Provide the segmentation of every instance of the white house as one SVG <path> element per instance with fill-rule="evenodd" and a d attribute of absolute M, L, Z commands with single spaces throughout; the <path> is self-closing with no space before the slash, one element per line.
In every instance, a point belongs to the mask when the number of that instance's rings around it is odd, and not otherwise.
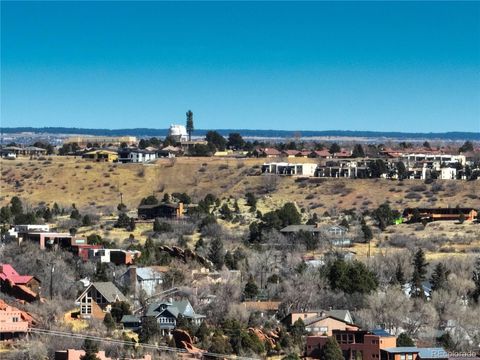
<path fill-rule="evenodd" d="M 317 164 L 309 163 L 297 163 L 299 164 L 283 162 L 279 162 L 277 163 L 266 163 L 262 165 L 262 173 L 268 173 L 281 175 L 298 176 L 311 177 L 315 176 L 315 173 L 317 168 Z"/>
<path fill-rule="evenodd" d="M 119 161 L 123 163 L 140 163 L 152 161 L 157 158 L 157 152 L 148 150 L 136 149 L 129 149 L 128 148 L 119 150 Z"/>

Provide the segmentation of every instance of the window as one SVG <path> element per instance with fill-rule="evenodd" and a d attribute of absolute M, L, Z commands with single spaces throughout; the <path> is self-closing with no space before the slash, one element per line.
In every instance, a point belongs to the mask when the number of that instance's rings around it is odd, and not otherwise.
<path fill-rule="evenodd" d="M 400 356 L 400 360 L 405 360 L 405 354 L 401 354 Z"/>
<path fill-rule="evenodd" d="M 413 360 L 413 354 L 408 354 L 407 357 L 408 360 Z"/>
<path fill-rule="evenodd" d="M 18 317 L 13 317 L 12 320 L 12 322 L 18 322 Z"/>

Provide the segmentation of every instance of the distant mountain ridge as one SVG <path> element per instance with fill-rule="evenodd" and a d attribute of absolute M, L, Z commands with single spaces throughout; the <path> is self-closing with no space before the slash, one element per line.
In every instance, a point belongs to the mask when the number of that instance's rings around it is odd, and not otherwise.
<path fill-rule="evenodd" d="M 237 132 L 246 137 L 273 138 L 312 137 L 351 137 L 374 138 L 412 139 L 467 140 L 480 141 L 480 132 L 454 132 L 432 133 L 396 132 L 366 131 L 340 130 L 308 131 L 268 130 L 242 129 L 210 129 L 216 131 L 225 136 L 233 132 Z M 160 137 L 168 135 L 168 129 L 137 128 L 127 129 L 100 129 L 80 128 L 58 127 L 2 127 L 0 133 L 7 134 L 23 132 L 61 134 L 89 135 L 98 136 L 124 136 L 149 137 L 158 136 Z M 199 129 L 194 131 L 194 135 L 201 136 L 205 135 L 209 130 L 204 129 Z"/>

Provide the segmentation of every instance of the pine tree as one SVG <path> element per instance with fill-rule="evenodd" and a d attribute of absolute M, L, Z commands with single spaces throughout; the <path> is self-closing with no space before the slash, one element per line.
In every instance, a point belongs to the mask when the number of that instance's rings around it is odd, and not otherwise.
<path fill-rule="evenodd" d="M 326 360 L 344 360 L 344 358 L 340 347 L 335 338 L 331 337 L 329 337 L 324 345 L 321 350 L 321 359 Z"/>
<path fill-rule="evenodd" d="M 259 290 L 257 285 L 254 280 L 252 275 L 251 274 L 245 286 L 244 291 L 244 297 L 247 299 L 251 299 L 255 298 L 258 294 Z"/>
<path fill-rule="evenodd" d="M 431 277 L 432 291 L 435 291 L 441 289 L 445 289 L 447 286 L 448 276 L 450 272 L 448 271 L 444 265 L 441 262 L 436 265 Z"/>
<path fill-rule="evenodd" d="M 219 270 L 223 267 L 225 254 L 222 238 L 217 237 L 212 240 L 212 241 L 209 248 L 208 256 L 209 260 L 213 263 L 218 270 Z"/>
<path fill-rule="evenodd" d="M 472 279 L 475 285 L 475 289 L 472 292 L 472 298 L 476 303 L 480 303 L 480 257 L 476 260 L 476 265 L 474 270 Z"/>
<path fill-rule="evenodd" d="M 191 137 L 194 129 L 193 116 L 193 112 L 189 110 L 186 114 L 186 128 L 188 136 L 189 141 L 191 141 Z"/>
<path fill-rule="evenodd" d="M 396 341 L 396 346 L 399 347 L 414 347 L 415 345 L 414 341 L 413 341 L 409 335 L 405 333 L 401 333 L 398 337 Z"/>
<path fill-rule="evenodd" d="M 428 263 L 426 262 L 425 255 L 422 249 L 418 249 L 414 256 L 412 264 L 413 266 L 413 272 L 411 282 L 411 286 L 410 293 L 412 297 L 426 299 L 422 284 L 425 280 L 426 276 Z"/>
<path fill-rule="evenodd" d="M 395 282 L 400 285 L 403 286 L 405 283 L 405 276 L 401 265 L 399 264 L 397 264 L 395 275 Z"/>
<path fill-rule="evenodd" d="M 80 357 L 80 360 L 101 360 L 97 357 L 98 349 L 98 343 L 93 340 L 87 339 L 85 339 L 82 348 L 85 352 L 85 354 Z"/>
<path fill-rule="evenodd" d="M 110 313 L 106 313 L 106 314 L 103 321 L 104 324 L 108 330 L 113 330 L 115 327 L 115 322 L 111 314 Z"/>

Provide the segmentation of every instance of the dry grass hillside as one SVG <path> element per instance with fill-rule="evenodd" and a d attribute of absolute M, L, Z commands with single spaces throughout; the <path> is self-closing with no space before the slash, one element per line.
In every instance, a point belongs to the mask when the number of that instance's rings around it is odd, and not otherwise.
<path fill-rule="evenodd" d="M 5 205 L 15 194 L 34 207 L 43 202 L 49 204 L 55 202 L 66 206 L 74 203 L 79 207 L 95 207 L 100 210 L 107 208 L 113 209 L 120 201 L 120 192 L 128 207 L 135 208 L 143 197 L 152 194 L 162 197 L 162 193 L 185 192 L 197 200 L 210 193 L 220 197 L 243 197 L 246 192 L 250 191 L 264 197 L 263 210 L 274 207 L 286 201 L 295 201 L 300 208 L 322 214 L 327 210 L 356 208 L 361 209 L 374 208 L 387 200 L 391 202 L 392 208 L 402 209 L 407 206 L 478 206 L 480 202 L 480 182 L 452 181 L 440 181 L 430 184 L 417 180 L 409 180 L 401 182 L 379 179 L 358 180 L 338 179 L 298 179 L 290 177 L 268 176 L 258 176 L 263 159 L 180 158 L 173 160 L 162 159 L 150 165 L 98 163 L 71 157 L 53 157 L 43 160 L 18 159 L 14 160 L 1 160 L 1 191 L 0 204 Z M 312 159 L 295 159 L 287 159 L 292 162 L 312 162 Z"/>

